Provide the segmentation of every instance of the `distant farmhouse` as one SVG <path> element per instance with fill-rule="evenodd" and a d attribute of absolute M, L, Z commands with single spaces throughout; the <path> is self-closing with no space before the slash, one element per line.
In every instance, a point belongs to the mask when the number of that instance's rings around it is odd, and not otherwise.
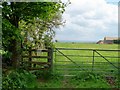
<path fill-rule="evenodd" d="M 104 37 L 104 40 L 100 40 L 96 43 L 99 44 L 120 44 L 120 38 L 116 37 Z"/>
<path fill-rule="evenodd" d="M 104 44 L 104 40 L 100 40 L 96 43 L 99 44 Z"/>

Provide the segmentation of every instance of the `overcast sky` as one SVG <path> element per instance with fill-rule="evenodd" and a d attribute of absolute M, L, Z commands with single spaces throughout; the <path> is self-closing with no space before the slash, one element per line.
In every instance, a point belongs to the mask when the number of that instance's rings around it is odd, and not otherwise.
<path fill-rule="evenodd" d="M 63 15 L 63 20 L 66 20 L 66 22 L 65 26 L 60 28 L 56 30 L 56 34 L 55 39 L 59 41 L 70 41 L 89 42 L 95 42 L 99 40 L 104 38 L 106 36 L 113 37 L 117 37 L 118 35 L 118 4 L 116 2 L 120 1 L 118 0 L 71 0 L 71 4 L 67 7 L 65 13 Z M 64 2 L 68 0 L 63 0 Z"/>

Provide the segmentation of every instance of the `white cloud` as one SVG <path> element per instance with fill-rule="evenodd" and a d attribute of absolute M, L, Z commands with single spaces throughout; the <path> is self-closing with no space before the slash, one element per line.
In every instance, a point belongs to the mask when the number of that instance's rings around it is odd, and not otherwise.
<path fill-rule="evenodd" d="M 118 6 L 116 5 L 111 4 L 107 4 L 105 0 L 71 0 L 71 2 L 72 4 L 67 7 L 65 12 L 63 16 L 63 17 L 66 21 L 66 26 L 60 29 L 62 30 L 56 30 L 56 39 L 59 40 L 65 40 L 82 41 L 96 41 L 106 36 L 117 36 L 118 34 Z"/>

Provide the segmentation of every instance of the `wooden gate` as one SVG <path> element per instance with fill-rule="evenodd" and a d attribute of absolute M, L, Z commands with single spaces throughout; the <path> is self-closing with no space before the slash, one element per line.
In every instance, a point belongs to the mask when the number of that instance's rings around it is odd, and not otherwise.
<path fill-rule="evenodd" d="M 52 48 L 48 48 L 48 49 L 41 50 L 31 49 L 25 50 L 23 51 L 21 65 L 27 69 L 30 70 L 47 70 L 52 68 L 53 62 L 53 49 Z"/>

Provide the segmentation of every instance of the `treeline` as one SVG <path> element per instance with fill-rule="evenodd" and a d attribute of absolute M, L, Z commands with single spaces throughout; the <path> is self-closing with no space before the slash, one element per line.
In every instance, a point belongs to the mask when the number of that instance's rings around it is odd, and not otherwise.
<path fill-rule="evenodd" d="M 114 40 L 114 44 L 120 44 L 120 40 Z"/>

